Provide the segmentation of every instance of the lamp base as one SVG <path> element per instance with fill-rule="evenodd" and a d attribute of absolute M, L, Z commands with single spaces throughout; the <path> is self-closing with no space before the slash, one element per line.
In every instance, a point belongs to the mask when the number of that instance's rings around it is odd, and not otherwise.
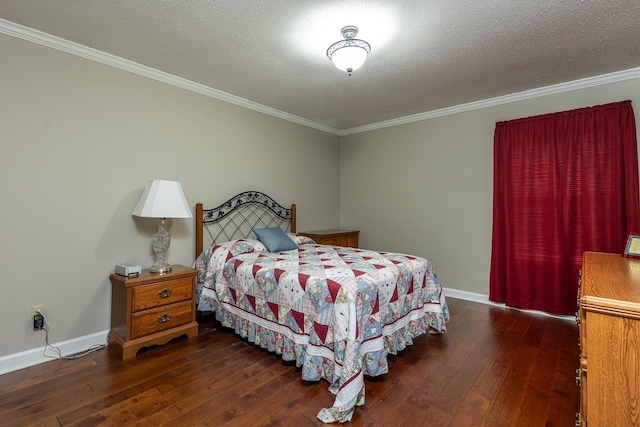
<path fill-rule="evenodd" d="M 172 271 L 172 269 L 171 265 L 165 262 L 159 263 L 161 262 L 155 262 L 150 268 L 149 266 L 149 271 L 152 273 L 164 274 Z"/>
<path fill-rule="evenodd" d="M 165 218 L 162 218 L 158 226 L 158 230 L 152 239 L 152 245 L 153 249 L 156 254 L 156 262 L 148 269 L 152 273 L 156 273 L 163 274 L 171 271 L 171 265 L 165 260 L 171 239 L 171 235 L 166 228 Z"/>

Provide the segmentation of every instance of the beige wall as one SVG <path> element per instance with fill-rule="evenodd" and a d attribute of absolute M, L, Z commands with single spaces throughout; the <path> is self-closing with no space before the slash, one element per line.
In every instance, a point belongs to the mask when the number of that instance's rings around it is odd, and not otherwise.
<path fill-rule="evenodd" d="M 216 204 L 247 188 L 264 191 L 285 204 L 298 203 L 299 229 L 354 228 L 361 230 L 360 240 L 363 247 L 419 254 L 431 260 L 445 287 L 487 295 L 491 234 L 493 128 L 496 121 L 627 99 L 640 106 L 640 86 L 637 79 L 341 137 L 294 124 L 65 53 L 0 34 L 2 62 L 0 69 L 0 260 L 0 337 L 0 357 L 44 346 L 44 333 L 31 330 L 30 306 L 44 303 L 51 326 L 50 341 L 55 343 L 108 330 L 110 315 L 110 274 L 117 262 L 133 262 L 148 266 L 154 261 L 149 241 L 156 228 L 156 221 L 131 217 L 131 213 L 147 181 L 156 178 L 181 181 L 189 203 Z M 189 265 L 193 260 L 193 220 L 171 220 L 172 240 L 169 261 Z"/>
<path fill-rule="evenodd" d="M 493 133 L 496 122 L 505 120 L 629 99 L 633 100 L 637 123 L 640 116 L 640 85 L 637 79 L 517 102 L 343 137 L 341 143 L 341 226 L 361 229 L 360 240 L 362 247 L 411 253 L 430 259 L 444 287 L 488 296 L 492 223 Z"/>
<path fill-rule="evenodd" d="M 110 329 L 110 283 L 107 278 L 118 262 L 133 262 L 147 266 L 154 262 L 149 240 L 157 227 L 156 220 L 135 218 L 130 215 L 148 180 L 156 178 L 180 181 L 191 206 L 200 200 L 211 207 L 244 190 L 261 190 L 284 204 L 297 203 L 300 230 L 334 227 L 339 223 L 339 137 L 255 112 L 59 51 L 0 34 L 2 62 L 0 69 L 0 210 L 1 267 L 0 272 L 0 357 L 44 346 L 44 332 L 33 332 L 30 311 L 32 305 L 43 304 L 51 325 L 50 342 L 55 343 Z M 192 220 L 172 220 L 170 231 L 173 237 L 168 261 L 190 265 L 194 258 Z"/>

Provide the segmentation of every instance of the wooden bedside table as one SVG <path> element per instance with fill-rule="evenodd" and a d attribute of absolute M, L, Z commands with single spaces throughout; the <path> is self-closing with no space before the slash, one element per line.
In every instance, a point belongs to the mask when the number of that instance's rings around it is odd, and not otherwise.
<path fill-rule="evenodd" d="M 329 229 L 331 230 L 326 230 L 303 232 L 297 233 L 312 238 L 316 243 L 335 246 L 340 246 L 358 248 L 359 230 L 351 230 Z"/>
<path fill-rule="evenodd" d="M 184 335 L 191 337 L 198 335 L 198 324 L 195 320 L 195 287 L 197 270 L 179 265 L 173 265 L 171 272 L 164 274 L 151 273 L 146 269 L 137 277 L 129 278 L 115 274 L 109 275 L 112 286 L 111 329 L 109 333 L 109 344 L 126 359 L 134 357 L 140 348 L 152 345 L 162 345 L 174 338 Z"/>

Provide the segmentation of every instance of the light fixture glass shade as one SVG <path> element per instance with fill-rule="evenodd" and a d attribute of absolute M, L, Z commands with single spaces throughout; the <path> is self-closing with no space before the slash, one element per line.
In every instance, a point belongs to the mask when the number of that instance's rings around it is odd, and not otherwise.
<path fill-rule="evenodd" d="M 360 47 L 354 46 L 346 46 L 335 51 L 331 58 L 334 64 L 338 69 L 349 72 L 353 72 L 362 66 L 367 58 L 367 51 Z"/>
<path fill-rule="evenodd" d="M 191 218 L 192 214 L 185 197 L 180 183 L 174 181 L 152 180 L 147 185 L 132 214 L 141 217 L 161 218 L 157 232 L 152 239 L 152 246 L 156 256 L 156 261 L 149 269 L 150 272 L 157 273 L 166 273 L 171 271 L 171 266 L 166 260 L 167 253 L 171 240 L 171 236 L 166 227 L 165 218 Z"/>
<path fill-rule="evenodd" d="M 332 44 L 327 50 L 327 57 L 331 60 L 338 69 L 346 71 L 350 77 L 353 72 L 362 66 L 371 50 L 370 45 L 366 41 L 354 38 L 358 32 L 358 28 L 354 26 L 347 26 L 342 28 L 341 32 L 345 39 Z"/>

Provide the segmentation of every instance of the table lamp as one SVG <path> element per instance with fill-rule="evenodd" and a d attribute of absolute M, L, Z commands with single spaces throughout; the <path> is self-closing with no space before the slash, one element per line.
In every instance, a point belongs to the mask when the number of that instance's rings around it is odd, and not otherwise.
<path fill-rule="evenodd" d="M 156 256 L 156 261 L 149 269 L 150 272 L 163 274 L 171 271 L 171 266 L 166 260 L 167 252 L 170 244 L 171 236 L 167 229 L 165 221 L 166 218 L 191 218 L 192 214 L 182 190 L 181 184 L 175 181 L 155 180 L 151 180 L 147 185 L 132 214 L 139 217 L 156 218 L 160 218 L 157 232 L 152 239 L 152 246 Z"/>

